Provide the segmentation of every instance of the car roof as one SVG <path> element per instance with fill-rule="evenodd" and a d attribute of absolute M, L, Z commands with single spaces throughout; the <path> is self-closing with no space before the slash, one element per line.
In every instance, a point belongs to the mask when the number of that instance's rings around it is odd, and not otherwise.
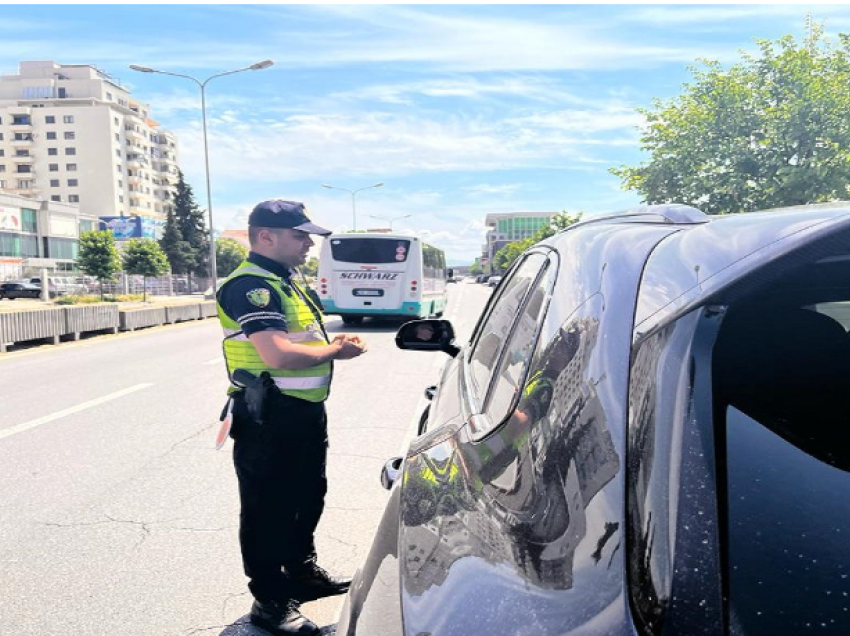
<path fill-rule="evenodd" d="M 706 223 L 682 225 L 660 242 L 647 259 L 635 319 L 635 337 L 639 338 L 698 305 L 716 301 L 725 292 L 747 277 L 758 267 L 787 258 L 789 267 L 794 264 L 793 254 L 799 254 L 801 249 L 819 242 L 832 240 L 836 242 L 835 254 L 848 251 L 839 237 L 850 233 L 850 202 L 839 202 L 785 208 L 756 212 L 708 217 Z"/>

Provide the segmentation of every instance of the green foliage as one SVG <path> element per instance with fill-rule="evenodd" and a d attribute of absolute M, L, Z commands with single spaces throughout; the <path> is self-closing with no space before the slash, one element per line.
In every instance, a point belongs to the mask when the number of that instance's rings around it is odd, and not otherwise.
<path fill-rule="evenodd" d="M 192 269 L 196 260 L 195 254 L 191 244 L 183 239 L 182 233 L 176 221 L 173 210 L 169 209 L 163 229 L 163 234 L 159 242 L 160 247 L 166 255 L 170 264 L 172 273 L 181 275 L 186 274 Z"/>
<path fill-rule="evenodd" d="M 216 261 L 217 277 L 226 277 L 248 256 L 248 249 L 236 240 L 228 238 L 221 238 L 216 240 Z"/>
<path fill-rule="evenodd" d="M 170 260 L 175 255 L 176 259 L 172 263 L 172 272 L 178 274 L 193 274 L 205 277 L 209 272 L 209 234 L 205 219 L 205 212 L 199 208 L 195 201 L 191 186 L 187 184 L 181 171 L 179 177 L 173 202 L 174 211 L 173 216 L 169 214 L 179 234 L 179 239 L 176 232 L 169 237 L 167 252 Z M 173 243 L 178 243 L 177 248 L 172 248 Z M 186 245 L 178 244 L 184 241 Z"/>
<path fill-rule="evenodd" d="M 120 256 L 112 232 L 106 230 L 102 231 L 81 232 L 79 242 L 79 254 L 76 262 L 77 266 L 84 274 L 95 277 L 98 281 L 100 286 L 100 295 L 103 299 L 103 283 L 112 279 L 121 268 Z"/>
<path fill-rule="evenodd" d="M 773 42 L 758 39 L 759 55 L 742 54 L 743 59 L 725 71 L 717 61 L 700 60 L 704 69 L 690 69 L 695 79 L 678 98 L 665 102 L 655 99 L 652 108 L 638 110 L 647 118 L 640 144 L 652 156 L 646 164 L 611 169 L 627 189 L 638 190 L 646 203 L 678 202 L 695 206 L 710 214 L 722 214 L 841 199 L 850 193 L 850 68 L 850 36 L 841 33 L 837 46 L 824 39 L 820 26 L 808 21 L 806 38 L 799 44 L 790 35 Z"/>
<path fill-rule="evenodd" d="M 157 277 L 166 274 L 169 270 L 169 264 L 165 254 L 155 239 L 145 238 L 136 238 L 126 242 L 122 256 L 124 268 L 127 273 L 142 276 L 144 285 L 148 277 Z M 146 298 L 146 284 L 143 297 Z"/>
<path fill-rule="evenodd" d="M 305 277 L 310 278 L 315 278 L 317 275 L 319 262 L 316 257 L 308 257 L 307 261 L 302 265 L 299 268 L 301 272 Z"/>
<path fill-rule="evenodd" d="M 146 238 L 129 239 L 125 245 L 122 256 L 124 268 L 127 273 L 147 277 L 155 277 L 164 275 L 170 270 L 166 255 L 154 239 Z"/>

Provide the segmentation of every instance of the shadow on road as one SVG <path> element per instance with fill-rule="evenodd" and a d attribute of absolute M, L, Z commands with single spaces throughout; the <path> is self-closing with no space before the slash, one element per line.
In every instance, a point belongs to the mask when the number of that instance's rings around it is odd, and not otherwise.
<path fill-rule="evenodd" d="M 246 614 L 220 632 L 219 636 L 269 636 L 269 632 L 259 627 L 252 625 L 249 621 L 249 615 Z M 328 625 L 321 628 L 320 632 L 321 636 L 334 636 L 336 633 L 336 625 Z"/>

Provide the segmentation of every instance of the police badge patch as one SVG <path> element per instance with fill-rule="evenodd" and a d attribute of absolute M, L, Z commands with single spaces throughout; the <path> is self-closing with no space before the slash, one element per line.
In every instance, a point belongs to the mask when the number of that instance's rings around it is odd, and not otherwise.
<path fill-rule="evenodd" d="M 247 292 L 246 296 L 249 302 L 254 305 L 262 308 L 267 306 L 270 301 L 270 290 L 262 288 L 258 288 Z"/>

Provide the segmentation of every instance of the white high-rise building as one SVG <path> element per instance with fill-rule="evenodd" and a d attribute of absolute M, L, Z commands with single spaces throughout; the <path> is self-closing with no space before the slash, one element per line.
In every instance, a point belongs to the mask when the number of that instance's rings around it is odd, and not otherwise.
<path fill-rule="evenodd" d="M 79 205 L 81 213 L 92 216 L 139 216 L 148 227 L 162 225 L 178 177 L 177 144 L 175 136 L 164 130 L 150 117 L 149 106 L 132 98 L 129 91 L 106 73 L 90 65 L 64 65 L 49 61 L 27 61 L 19 63 L 19 75 L 0 75 L 0 190 L 27 197 Z"/>

